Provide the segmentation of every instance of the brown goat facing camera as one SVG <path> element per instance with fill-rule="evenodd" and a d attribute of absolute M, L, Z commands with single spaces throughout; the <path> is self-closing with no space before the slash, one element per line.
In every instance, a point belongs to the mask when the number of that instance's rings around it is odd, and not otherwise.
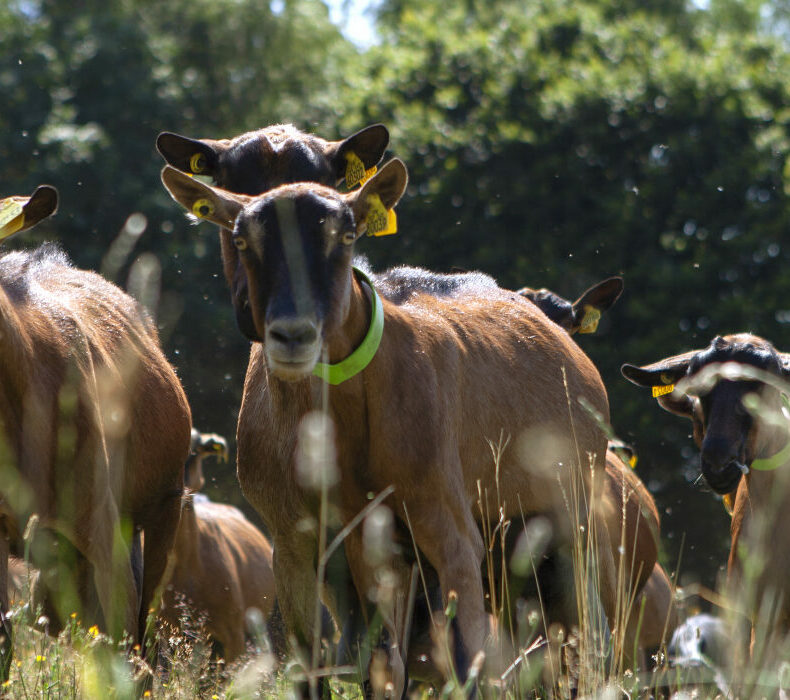
<path fill-rule="evenodd" d="M 526 441 L 530 448 L 506 450 L 499 464 L 499 487 L 510 499 L 503 506 L 507 517 L 523 512 L 552 512 L 572 529 L 584 514 L 568 514 L 562 495 L 589 487 L 591 462 L 603 465 L 607 442 L 593 415 L 578 404 L 581 397 L 605 420 L 609 417 L 606 393 L 597 370 L 569 336 L 532 305 L 503 290 L 462 288 L 443 294 L 416 293 L 399 305 L 377 295 L 362 273 L 351 269 L 354 244 L 380 208 L 391 210 L 404 192 L 407 179 L 404 163 L 393 159 L 359 189 L 344 196 L 322 185 L 304 183 L 281 187 L 255 198 L 231 193 L 202 184 L 170 167 L 163 170 L 163 181 L 173 197 L 194 213 L 234 232 L 231 237 L 247 276 L 255 335 L 238 426 L 238 474 L 243 490 L 272 531 L 278 600 L 287 626 L 306 644 L 312 639 L 315 616 L 317 533 L 304 530 L 304 522 L 314 520 L 306 487 L 298 482 L 294 461 L 299 423 L 310 410 L 321 406 L 325 377 L 333 384 L 328 393 L 328 412 L 334 422 L 339 484 L 337 490 L 342 518 L 347 523 L 368 504 L 368 494 L 395 488 L 388 502 L 396 517 L 410 524 L 418 548 L 436 570 L 445 603 L 452 589 L 458 596 L 455 656 L 460 675 L 465 676 L 475 655 L 483 649 L 487 631 L 480 567 L 484 553 L 476 505 L 480 481 L 489 512 L 496 512 L 494 465 L 488 441 L 504 433 Z M 374 571 L 366 564 L 361 533 L 355 528 L 345 540 L 347 558 L 361 599 L 377 588 Z M 603 532 L 598 539 L 604 607 L 614 609 L 614 563 Z M 396 610 L 384 610 L 395 650 L 402 639 Z M 402 669 L 394 668 L 396 694 L 403 689 Z M 401 592 L 406 576 L 394 583 Z"/>
<path fill-rule="evenodd" d="M 790 354 L 778 352 L 768 340 L 747 333 L 715 337 L 707 348 L 688 352 L 642 367 L 624 364 L 622 374 L 636 385 L 651 388 L 662 408 L 692 420 L 694 439 L 700 450 L 701 471 L 709 486 L 719 494 L 728 495 L 737 490 L 731 528 L 731 546 L 728 568 L 732 592 L 746 596 L 742 603 L 749 612 L 753 625 L 753 653 L 762 660 L 787 652 L 787 636 L 790 631 L 790 530 L 779 525 L 790 507 L 790 412 L 786 395 L 790 366 Z M 757 649 L 754 628 L 758 623 L 762 628 Z"/>
<path fill-rule="evenodd" d="M 202 434 L 193 430 L 192 450 L 185 471 L 185 484 L 188 490 L 173 551 L 173 568 L 170 580 L 163 593 L 161 617 L 173 626 L 180 627 L 185 620 L 204 620 L 205 629 L 216 644 L 216 652 L 229 663 L 244 653 L 249 635 L 248 613 L 253 608 L 260 611 L 262 621 L 269 617 L 274 603 L 274 576 L 272 570 L 272 548 L 267 538 L 237 508 L 227 504 L 215 503 L 196 491 L 204 486 L 203 462 L 209 455 L 227 460 L 227 445 L 223 437 L 212 434 Z"/>
<path fill-rule="evenodd" d="M 0 257 L 0 333 L 3 338 L 0 362 L 0 415 L 3 425 L 0 518 L 0 611 L 4 617 L 8 607 L 7 565 L 9 553 L 21 550 L 22 531 L 32 514 L 38 516 L 38 534 L 32 542 L 32 563 L 41 569 L 41 586 L 62 622 L 74 610 L 84 622 L 96 622 L 117 639 L 125 632 L 142 642 L 149 605 L 164 572 L 180 515 L 184 462 L 189 450 L 190 412 L 182 387 L 159 347 L 158 334 L 150 317 L 134 299 L 96 274 L 74 268 L 57 246 L 45 245 L 34 250 L 7 252 Z M 40 187 L 33 195 L 0 202 L 0 237 L 29 228 L 54 211 L 58 197 L 54 188 Z M 57 548 L 42 543 L 43 535 L 54 532 L 59 539 Z M 7 670 L 10 649 L 6 632 L 3 666 Z"/>
<path fill-rule="evenodd" d="M 336 186 L 343 180 L 349 188 L 368 176 L 382 157 L 389 141 L 388 130 L 381 124 L 371 125 L 344 139 L 332 141 L 302 132 L 290 124 L 269 126 L 228 139 L 196 139 L 169 132 L 162 132 L 157 139 L 157 148 L 168 164 L 184 172 L 212 180 L 215 185 L 242 194 L 257 195 L 281 185 L 303 181 L 317 182 L 329 186 Z M 232 230 L 220 228 L 220 238 L 224 273 L 231 292 L 236 321 L 241 332 L 249 339 L 257 338 L 249 301 L 247 273 L 241 262 L 240 253 L 232 243 Z M 333 616 L 339 626 L 359 631 L 363 624 L 356 591 L 353 587 L 342 547 L 332 557 L 332 596 L 322 596 L 331 606 Z M 278 656 L 286 656 L 285 640 L 278 633 L 275 646 Z M 311 650 L 304 647 L 297 652 L 298 657 L 309 658 Z M 331 638 L 334 634 L 332 630 L 325 629 L 326 636 Z M 352 658 L 341 662 L 354 662 Z"/>

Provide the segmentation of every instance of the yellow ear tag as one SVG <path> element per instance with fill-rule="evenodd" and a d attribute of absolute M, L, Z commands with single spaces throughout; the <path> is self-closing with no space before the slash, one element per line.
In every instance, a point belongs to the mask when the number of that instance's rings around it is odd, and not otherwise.
<path fill-rule="evenodd" d="M 199 218 L 206 218 L 214 213 L 214 205 L 210 200 L 203 198 L 194 201 L 192 208 L 192 213 Z"/>
<path fill-rule="evenodd" d="M 673 384 L 670 384 L 662 386 L 656 386 L 652 387 L 652 394 L 653 398 L 657 398 L 670 393 L 674 391 L 675 385 Z"/>
<path fill-rule="evenodd" d="M 345 154 L 347 165 L 345 176 L 346 187 L 350 189 L 358 184 L 363 185 L 368 180 L 378 171 L 375 165 L 366 170 L 362 161 L 354 152 L 349 152 Z"/>
<path fill-rule="evenodd" d="M 588 334 L 596 332 L 601 316 L 601 311 L 591 305 L 585 305 L 584 310 L 585 312 L 579 329 L 579 333 L 584 334 Z"/>
<path fill-rule="evenodd" d="M 394 210 L 387 210 L 384 206 L 378 194 L 372 194 L 367 197 L 369 204 L 369 209 L 366 220 L 366 232 L 368 236 L 381 236 L 393 234 L 397 232 L 397 219 Z"/>
<path fill-rule="evenodd" d="M 734 502 L 731 494 L 727 494 L 723 495 L 722 500 L 725 509 L 730 516 L 732 516 L 734 511 Z"/>
<path fill-rule="evenodd" d="M 24 210 L 22 204 L 11 198 L 0 200 L 0 238 L 5 238 L 10 236 L 24 227 Z"/>
<path fill-rule="evenodd" d="M 637 465 L 638 459 L 637 455 L 633 454 L 628 461 L 629 465 L 632 469 L 635 469 L 636 465 Z"/>
<path fill-rule="evenodd" d="M 193 173 L 203 173 L 206 169 L 206 159 L 204 154 L 199 152 L 192 155 L 190 159 L 190 168 Z"/>

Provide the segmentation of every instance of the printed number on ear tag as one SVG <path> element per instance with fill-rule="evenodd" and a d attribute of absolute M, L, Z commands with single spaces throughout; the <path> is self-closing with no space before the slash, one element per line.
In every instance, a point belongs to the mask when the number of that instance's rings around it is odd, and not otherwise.
<path fill-rule="evenodd" d="M 394 210 L 386 210 L 378 194 L 368 196 L 369 208 L 366 220 L 366 232 L 368 236 L 380 236 L 393 234 L 397 232 L 397 219 Z"/>
<path fill-rule="evenodd" d="M 21 204 L 13 199 L 0 200 L 0 236 L 8 236 L 20 230 L 24 224 L 24 210 Z"/>
<path fill-rule="evenodd" d="M 601 312 L 596 308 L 589 305 L 584 305 L 585 312 L 579 329 L 579 333 L 584 334 L 588 334 L 595 333 L 597 329 L 601 316 Z"/>
<path fill-rule="evenodd" d="M 349 152 L 345 155 L 347 162 L 347 166 L 345 176 L 346 187 L 350 189 L 358 184 L 363 185 L 378 171 L 375 165 L 366 170 L 362 161 L 354 152 Z"/>
<path fill-rule="evenodd" d="M 652 387 L 652 394 L 653 398 L 657 398 L 664 395 L 668 394 L 674 391 L 675 385 L 673 384 L 669 384 L 662 386 L 656 386 Z"/>

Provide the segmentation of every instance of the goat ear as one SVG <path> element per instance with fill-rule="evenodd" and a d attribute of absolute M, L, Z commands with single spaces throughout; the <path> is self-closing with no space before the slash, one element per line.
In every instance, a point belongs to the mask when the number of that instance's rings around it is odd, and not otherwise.
<path fill-rule="evenodd" d="M 516 292 L 535 304 L 548 318 L 556 323 L 570 333 L 573 325 L 573 308 L 571 302 L 546 288 L 537 290 L 525 287 Z"/>
<path fill-rule="evenodd" d="M 223 142 L 207 139 L 203 140 L 193 139 L 170 132 L 161 132 L 157 138 L 156 143 L 157 149 L 168 164 L 186 173 L 213 176 L 218 164 L 220 155 L 225 149 Z"/>
<path fill-rule="evenodd" d="M 392 159 L 383 166 L 380 171 L 367 181 L 360 190 L 343 195 L 352 208 L 357 226 L 357 231 L 361 233 L 367 229 L 368 224 L 367 220 L 372 201 L 377 195 L 386 210 L 392 210 L 398 202 L 405 191 L 408 181 L 408 176 L 405 164 L 400 159 Z"/>
<path fill-rule="evenodd" d="M 165 166 L 161 174 L 162 181 L 172 198 L 183 206 L 196 217 L 208 220 L 224 228 L 233 229 L 235 220 L 238 214 L 251 197 L 228 192 L 219 188 L 209 186 L 170 166 Z"/>
<path fill-rule="evenodd" d="M 701 420 L 697 413 L 697 408 L 700 404 L 694 397 L 684 394 L 670 393 L 657 398 L 657 402 L 664 410 L 677 415 L 688 418 L 695 422 L 695 427 L 698 422 L 701 426 Z"/>
<path fill-rule="evenodd" d="M 589 333 L 594 333 L 597 329 L 601 314 L 612 306 L 620 296 L 623 290 L 623 281 L 621 277 L 611 277 L 591 287 L 578 299 L 573 304 L 573 325 L 570 332 Z"/>
<path fill-rule="evenodd" d="M 641 367 L 629 364 L 622 364 L 621 371 L 622 375 L 633 383 L 643 387 L 661 387 L 674 384 L 686 375 L 691 360 L 700 351 L 694 350 L 686 353 L 667 358 L 656 363 Z"/>
<path fill-rule="evenodd" d="M 18 232 L 29 229 L 56 211 L 58 202 L 58 193 L 54 187 L 47 185 L 40 185 L 30 197 L 14 196 L 0 200 L 0 241 Z"/>
<path fill-rule="evenodd" d="M 389 134 L 387 128 L 382 124 L 374 124 L 363 129 L 343 140 L 328 143 L 325 154 L 329 161 L 338 183 L 346 177 L 349 169 L 349 156 L 352 154 L 360 160 L 366 171 L 377 165 L 384 155 L 389 142 Z M 347 185 L 352 186 L 358 183 L 348 181 Z"/>
<path fill-rule="evenodd" d="M 653 388 L 653 394 L 661 407 L 670 412 L 690 419 L 696 423 L 700 418 L 697 411 L 698 403 L 693 397 L 673 391 L 674 384 L 685 376 L 691 361 L 698 351 L 696 350 L 662 360 L 656 363 L 642 367 L 626 364 L 621 367 L 621 374 L 632 382 L 640 386 Z"/>

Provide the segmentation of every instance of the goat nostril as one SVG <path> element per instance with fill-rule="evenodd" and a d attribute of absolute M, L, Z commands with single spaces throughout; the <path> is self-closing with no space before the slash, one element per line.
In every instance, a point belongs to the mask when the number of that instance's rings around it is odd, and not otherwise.
<path fill-rule="evenodd" d="M 270 332 L 270 337 L 275 341 L 279 343 L 286 344 L 290 343 L 290 338 L 286 333 L 279 331 L 273 328 Z"/>
<path fill-rule="evenodd" d="M 314 343 L 317 338 L 317 330 L 314 323 L 307 321 L 282 321 L 270 325 L 269 330 L 269 337 L 276 342 L 286 345 L 306 345 Z"/>

